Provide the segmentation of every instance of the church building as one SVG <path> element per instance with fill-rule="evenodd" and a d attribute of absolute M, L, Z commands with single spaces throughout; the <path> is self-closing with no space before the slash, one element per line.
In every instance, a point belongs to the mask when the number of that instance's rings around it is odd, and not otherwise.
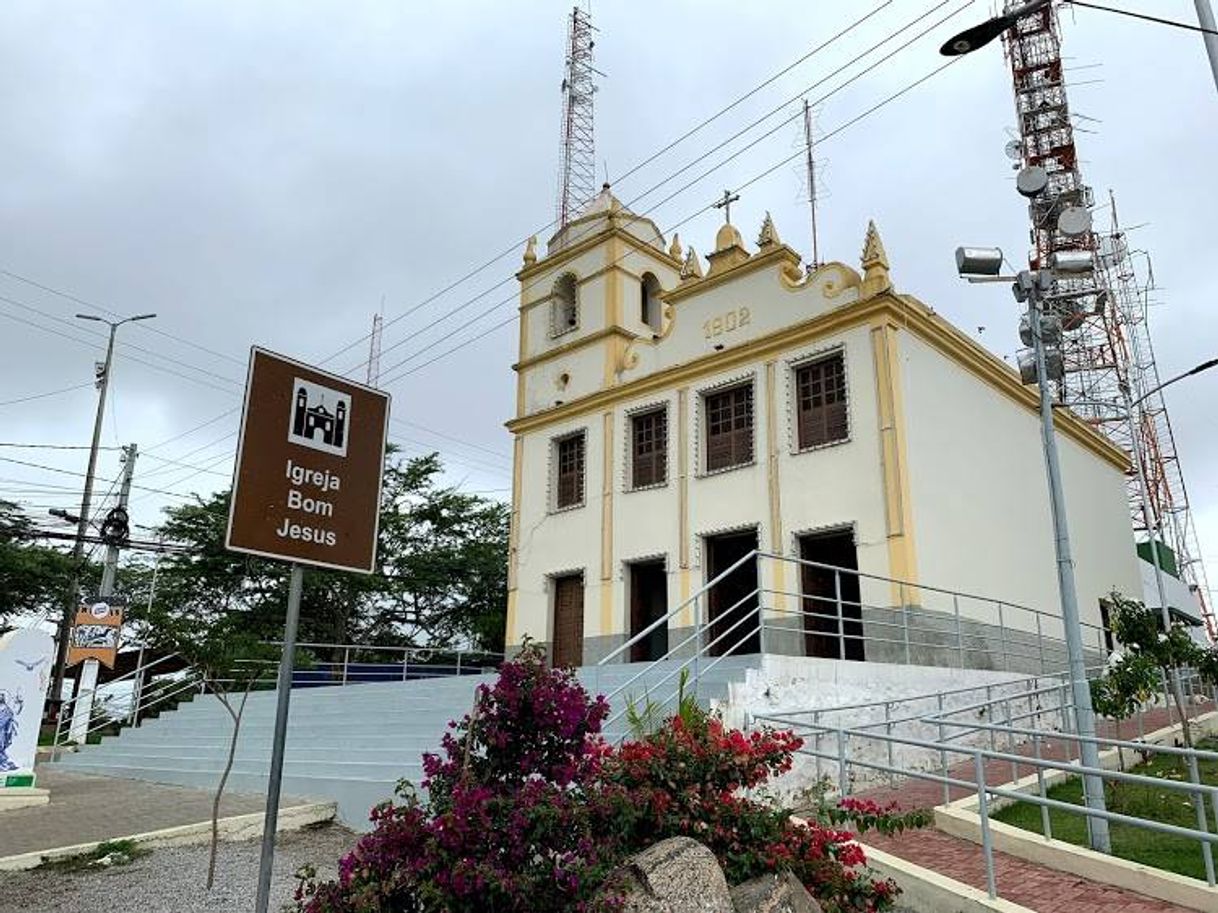
<path fill-rule="evenodd" d="M 527 636 L 546 645 L 555 663 L 594 664 L 670 611 L 686 606 L 617 660 L 656 659 L 744 599 L 772 619 L 827 585 L 819 566 L 854 568 L 869 576 L 849 597 L 856 631 L 870 624 L 864 608 L 930 606 L 932 592 L 980 593 L 996 601 L 955 601 L 956 626 L 1039 629 L 1042 615 L 1011 611 L 1021 605 L 1060 618 L 1052 532 L 1035 388 L 1024 387 L 1015 371 L 894 284 L 876 226 L 867 227 L 859 270 L 835 261 L 807 271 L 766 215 L 754 246 L 728 220 L 705 261 L 623 206 L 606 187 L 583 215 L 560 229 L 540 254 L 530 240 L 518 278 L 521 286 L 514 450 L 507 640 L 510 650 Z M 1057 426 L 1082 619 L 1099 632 L 1105 594 L 1142 592 L 1125 491 L 1126 456 L 1072 413 L 1060 411 Z M 810 634 L 739 647 L 858 659 L 883 658 L 872 642 L 831 643 Z M 709 601 L 689 602 L 707 583 L 729 570 L 744 582 Z"/>

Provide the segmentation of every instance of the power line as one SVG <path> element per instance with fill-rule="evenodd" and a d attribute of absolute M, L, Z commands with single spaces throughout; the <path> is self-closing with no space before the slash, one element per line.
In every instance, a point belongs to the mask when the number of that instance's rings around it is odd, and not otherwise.
<path fill-rule="evenodd" d="M 104 334 L 92 333 L 93 340 L 80 338 L 56 329 L 45 326 L 18 315 L 0 311 L 0 316 L 31 326 L 44 332 L 70 340 L 95 351 L 97 346 L 97 341 L 104 338 Z M 162 372 L 179 377 L 222 392 L 234 392 L 228 389 L 220 387 L 201 378 L 194 377 L 132 355 L 125 352 L 124 357 L 131 361 Z M 0 295 L 0 301 L 39 314 L 44 317 L 86 332 L 91 332 L 82 327 L 78 327 L 67 320 L 6 296 Z M 156 354 L 120 340 L 118 344 L 125 347 Z M 177 363 L 205 373 L 211 373 L 179 361 Z M 237 383 L 219 375 L 212 375 L 232 383 Z"/>
<path fill-rule="evenodd" d="M 12 405 L 59 395 L 94 386 L 94 383 L 90 381 L 60 389 L 37 394 L 30 395 L 0 402 L 0 407 Z"/>
<path fill-rule="evenodd" d="M 859 18 L 830 38 L 748 91 L 665 146 L 622 174 L 617 180 L 623 180 L 695 134 L 794 68 L 844 37 L 890 4 L 889 0 L 872 11 Z M 533 235 L 542 233 L 557 224 L 553 221 L 513 243 L 491 258 L 478 265 L 444 287 L 384 323 L 381 329 L 387 329 L 424 307 L 438 300 L 504 258 L 518 251 L 519 247 Z M 368 340 L 371 334 L 364 334 L 321 360 L 317 364 L 324 365 Z M 475 296 L 474 302 L 510 281 L 509 277 Z M 508 320 L 474 337 L 465 344 L 477 340 L 512 321 Z M 192 429 L 152 447 L 157 448 L 192 433 Z M 221 419 L 222 414 L 197 427 L 203 427 Z M 350 369 L 349 373 L 356 371 L 366 363 L 366 359 Z M 401 345 L 406 339 L 390 345 L 387 351 Z M 439 359 L 433 359 L 418 367 L 424 367 Z M 493 310 L 497 309 L 504 302 L 498 302 Z M 442 340 L 438 340 L 430 344 L 434 346 Z M 456 351 L 459 346 L 448 351 Z"/>
<path fill-rule="evenodd" d="M 705 127 L 733 109 L 779 78 L 847 35 L 890 4 L 893 0 L 887 0 L 877 8 L 861 17 L 789 65 L 744 93 L 714 114 L 704 119 L 688 131 L 618 176 L 613 180 L 618 181 L 624 180 L 697 133 Z M 385 322 L 382 329 L 387 329 L 427 305 L 437 300 L 504 258 L 514 253 L 534 235 L 543 234 L 558 224 L 557 220 L 552 220 L 545 225 L 516 241 L 495 256 L 474 268 L 448 285 Z M 370 338 L 370 334 L 365 334 L 318 363 L 324 364 L 354 348 Z M 358 370 L 366 361 L 353 367 L 351 371 Z M 394 349 L 400 342 L 388 347 Z"/>
<path fill-rule="evenodd" d="M 438 343 L 450 338 L 503 306 L 517 300 L 515 294 L 500 301 L 455 330 L 448 333 L 393 365 L 386 373 L 391 374 L 382 381 L 383 385 L 388 385 L 411 375 L 461 349 L 514 322 L 518 318 L 515 314 L 414 367 L 393 376 L 392 372 L 426 353 Z M 882 101 L 822 136 L 822 143 L 835 136 L 944 70 L 953 61 L 950 61 L 886 97 Z M 723 165 L 774 133 L 776 128 L 754 140 L 645 211 L 640 215 L 645 215 L 701 181 Z M 973 0 L 966 4 L 853 77 L 852 81 L 899 53 L 944 21 L 968 6 Z M 801 149 L 735 189 L 747 188 L 805 153 Z M 708 204 L 668 227 L 668 234 L 710 209 L 712 205 Z M 615 263 L 627 259 L 628 253 L 618 257 Z M 802 110 L 787 121 L 802 116 Z"/>
<path fill-rule="evenodd" d="M 121 316 L 119 313 L 108 307 L 91 302 L 76 295 L 58 289 L 4 268 L 0 268 L 0 274 L 77 304 L 115 316 Z M 189 339 L 172 334 L 153 324 L 142 325 L 142 328 L 148 331 L 191 347 L 208 354 L 231 361 L 243 366 L 246 364 L 246 360 L 209 348 Z"/>
<path fill-rule="evenodd" d="M 0 442 L 0 447 L 32 449 L 55 450 L 89 450 L 91 445 L 72 445 L 52 444 L 30 443 Z M 111 451 L 121 450 L 124 448 L 117 446 L 99 446 L 97 449 Z"/>

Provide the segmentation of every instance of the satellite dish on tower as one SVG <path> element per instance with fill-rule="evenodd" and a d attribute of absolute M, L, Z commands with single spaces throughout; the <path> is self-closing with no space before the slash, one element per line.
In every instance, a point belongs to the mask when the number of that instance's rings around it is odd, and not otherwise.
<path fill-rule="evenodd" d="M 1022 147 L 1021 142 L 1017 139 L 1011 139 L 1004 147 L 1004 152 L 1010 160 L 1017 161 L 1021 159 Z"/>
<path fill-rule="evenodd" d="M 1081 207 L 1069 206 L 1060 213 L 1057 224 L 1058 231 L 1069 237 L 1077 237 L 1085 234 L 1091 230 L 1092 220 L 1090 212 L 1086 209 Z"/>
<path fill-rule="evenodd" d="M 1029 198 L 1037 196 L 1048 186 L 1049 176 L 1046 170 L 1040 166 L 1033 165 L 1020 170 L 1016 178 L 1017 189 L 1020 194 Z"/>

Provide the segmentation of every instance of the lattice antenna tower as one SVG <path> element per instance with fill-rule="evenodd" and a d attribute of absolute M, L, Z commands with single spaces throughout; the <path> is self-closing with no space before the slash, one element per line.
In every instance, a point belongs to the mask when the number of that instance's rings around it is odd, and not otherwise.
<path fill-rule="evenodd" d="M 372 328 L 370 336 L 370 345 L 367 369 L 366 382 L 368 386 L 375 388 L 379 386 L 381 363 L 381 356 L 383 325 L 383 316 L 379 312 L 373 315 Z"/>
<path fill-rule="evenodd" d="M 588 11 L 575 6 L 569 18 L 565 73 L 562 85 L 563 105 L 560 156 L 560 170 L 556 217 L 560 228 L 577 216 L 580 210 L 592 200 L 597 192 L 594 134 L 594 97 L 597 90 L 595 78 L 599 73 L 593 66 L 594 28 Z"/>
<path fill-rule="evenodd" d="M 808 201 L 810 213 L 811 243 L 811 259 L 809 263 L 809 273 L 821 265 L 818 242 L 817 208 L 818 202 L 813 122 L 813 116 L 806 97 L 803 101 L 803 118 L 806 176 L 808 191 Z"/>
<path fill-rule="evenodd" d="M 1052 309 L 1063 322 L 1063 377 L 1058 386 L 1059 400 L 1095 427 L 1132 458 L 1134 434 L 1139 442 L 1148 491 L 1146 509 L 1136 468 L 1131 468 L 1127 478 L 1130 513 L 1138 539 L 1149 542 L 1156 538 L 1173 551 L 1180 578 L 1194 589 L 1211 640 L 1218 634 L 1210 608 L 1206 576 L 1163 395 L 1151 392 L 1160 381 L 1147 322 L 1149 284 L 1140 277 L 1126 237 L 1117 220 L 1114 200 L 1109 231 L 1094 230 L 1089 219 L 1095 198 L 1081 171 L 1066 90 L 1058 16 L 1048 4 L 1004 33 L 1003 39 L 1014 88 L 1018 137 L 1007 148 L 1018 167 L 1041 166 L 1050 175 L 1047 190 L 1029 204 L 1031 250 L 1028 261 L 1033 270 L 1048 266 L 1050 255 L 1064 251 L 1089 251 L 1093 257 L 1094 273 L 1056 279 L 1050 296 Z M 1132 416 L 1124 414 L 1125 393 L 1135 404 Z"/>

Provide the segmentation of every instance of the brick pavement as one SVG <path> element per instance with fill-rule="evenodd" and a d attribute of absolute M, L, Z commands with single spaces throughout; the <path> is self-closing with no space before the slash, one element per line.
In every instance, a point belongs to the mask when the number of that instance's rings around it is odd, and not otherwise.
<path fill-rule="evenodd" d="M 1187 913 L 1186 908 L 1029 862 L 1001 852 L 994 852 L 995 874 L 999 897 L 1041 913 Z M 890 838 L 870 832 L 862 838 L 864 843 L 978 889 L 986 890 L 984 857 L 980 845 L 929 828 Z M 943 802 L 942 784 L 912 780 L 900 786 L 875 788 L 858 794 L 882 802 L 894 801 L 902 808 L 932 807 Z M 1012 780 L 1012 764 L 1005 761 L 988 761 L 985 773 L 988 784 L 1001 785 Z M 1042 741 L 1042 757 L 1066 761 L 1070 745 L 1063 740 Z M 1143 715 L 1146 733 L 1168 725 L 1167 711 L 1157 708 Z M 974 781 L 974 761 L 949 767 L 949 776 Z M 975 790 L 952 787 L 952 800 L 975 794 Z M 1213 709 L 1209 703 L 1190 708 L 1190 718 Z M 1115 738 L 1114 727 L 1106 723 L 1101 726 L 1101 734 Z M 1031 755 L 1032 745 L 1016 746 L 1015 753 Z M 1121 728 L 1125 739 L 1130 739 L 1134 726 L 1126 724 Z M 1033 773 L 1031 765 L 1019 765 L 1018 776 Z"/>
<path fill-rule="evenodd" d="M 47 850 L 62 846 L 96 842 L 210 820 L 213 794 L 206 790 L 117 778 L 85 775 L 58 771 L 51 764 L 39 768 L 37 786 L 50 790 L 50 804 L 0 812 L 0 857 Z M 225 793 L 221 807 L 222 817 L 263 812 L 266 797 Z M 302 800 L 283 797 L 280 808 L 303 804 Z"/>

